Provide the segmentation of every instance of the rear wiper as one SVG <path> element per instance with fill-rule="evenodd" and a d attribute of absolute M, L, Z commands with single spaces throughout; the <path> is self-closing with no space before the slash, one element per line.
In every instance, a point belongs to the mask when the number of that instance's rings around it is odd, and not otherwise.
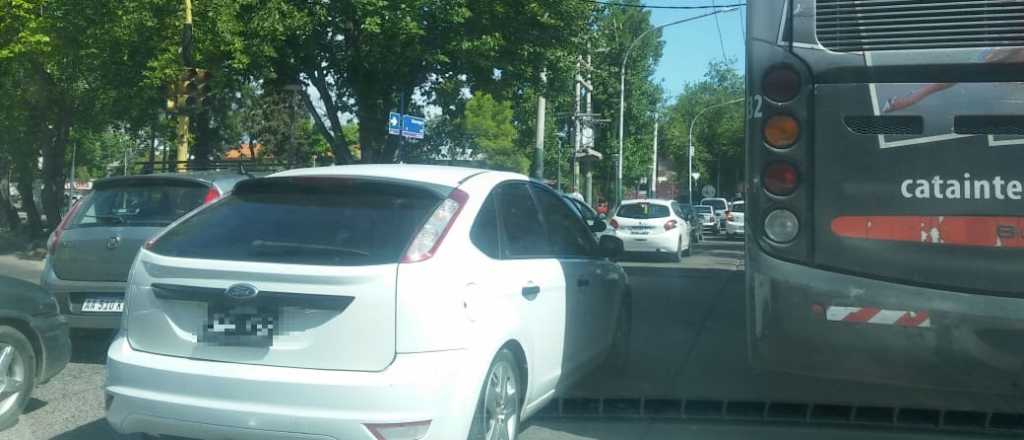
<path fill-rule="evenodd" d="M 253 247 L 278 249 L 283 250 L 302 250 L 323 251 L 351 255 L 368 257 L 370 254 L 367 252 L 355 249 L 340 247 L 323 245 L 296 243 L 256 240 L 251 243 Z"/>

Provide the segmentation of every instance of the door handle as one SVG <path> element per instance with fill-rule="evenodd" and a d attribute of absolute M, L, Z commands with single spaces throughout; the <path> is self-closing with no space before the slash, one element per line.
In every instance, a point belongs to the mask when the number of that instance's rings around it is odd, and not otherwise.
<path fill-rule="evenodd" d="M 577 286 L 581 288 L 589 287 L 590 283 L 590 279 L 585 277 L 582 277 L 577 279 Z"/>
<path fill-rule="evenodd" d="M 540 287 L 535 285 L 529 285 L 522 287 L 521 292 L 522 296 L 526 297 L 528 299 L 532 299 L 537 296 L 540 292 Z"/>

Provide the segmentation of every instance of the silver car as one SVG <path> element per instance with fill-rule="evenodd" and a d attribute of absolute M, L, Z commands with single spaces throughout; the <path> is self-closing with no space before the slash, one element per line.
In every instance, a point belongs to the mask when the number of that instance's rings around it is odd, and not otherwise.
<path fill-rule="evenodd" d="M 230 192 L 237 182 L 252 177 L 238 172 L 213 171 L 133 176 L 108 178 L 94 183 L 94 191 L 71 209 L 48 239 L 48 253 L 40 284 L 56 296 L 62 314 L 66 315 L 72 328 L 97 328 L 114 329 L 119 327 L 126 281 L 133 261 L 141 246 L 165 227 L 183 215 Z"/>

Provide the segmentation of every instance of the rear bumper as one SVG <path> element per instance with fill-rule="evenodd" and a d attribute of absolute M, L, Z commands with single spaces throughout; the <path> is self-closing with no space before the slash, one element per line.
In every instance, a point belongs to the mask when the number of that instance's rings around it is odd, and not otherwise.
<path fill-rule="evenodd" d="M 82 303 L 86 297 L 108 297 L 123 298 L 126 287 L 126 282 L 107 282 L 69 281 L 58 278 L 48 260 L 41 277 L 41 286 L 55 295 L 59 305 L 61 313 L 65 315 L 71 328 L 116 329 L 120 326 L 121 313 L 111 313 L 81 312 Z"/>
<path fill-rule="evenodd" d="M 1024 299 L 998 297 L 930 289 L 841 274 L 777 260 L 753 248 L 748 254 L 747 271 L 748 339 L 752 363 L 763 369 L 871 383 L 888 383 L 945 390 L 1020 395 L 1019 385 L 1024 377 Z"/>
<path fill-rule="evenodd" d="M 110 400 L 106 418 L 115 430 L 122 433 L 142 432 L 202 439 L 240 438 L 349 439 L 375 439 L 364 423 L 395 423 L 431 420 L 427 439 L 466 438 L 469 416 L 460 417 L 450 392 L 463 365 L 467 364 L 463 350 L 417 354 L 400 354 L 387 370 L 380 372 L 352 372 L 287 368 L 205 361 L 152 354 L 133 350 L 121 334 L 108 351 L 106 394 Z"/>
<path fill-rule="evenodd" d="M 664 233 L 653 235 L 641 235 L 621 234 L 615 235 L 623 241 L 625 252 L 653 252 L 672 253 L 676 251 L 679 244 L 679 234 L 673 233 Z"/>
<path fill-rule="evenodd" d="M 745 234 L 744 223 L 730 222 L 726 222 L 726 234 L 741 234 L 739 235 Z"/>

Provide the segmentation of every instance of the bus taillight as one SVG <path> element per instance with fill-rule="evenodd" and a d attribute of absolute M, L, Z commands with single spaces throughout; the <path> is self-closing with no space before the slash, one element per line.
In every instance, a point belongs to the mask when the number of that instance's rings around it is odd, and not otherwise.
<path fill-rule="evenodd" d="M 764 222 L 764 231 L 768 238 L 773 241 L 781 244 L 788 243 L 794 240 L 799 232 L 799 222 L 795 214 L 790 211 L 783 209 L 777 209 L 769 213 Z"/>
<path fill-rule="evenodd" d="M 793 145 L 798 139 L 800 130 L 798 121 L 790 115 L 780 114 L 768 118 L 764 123 L 763 130 L 763 135 L 766 142 L 773 147 L 778 148 L 787 148 Z"/>
<path fill-rule="evenodd" d="M 795 167 L 790 163 L 781 161 L 777 161 L 771 163 L 764 168 L 762 181 L 765 188 L 769 193 L 778 196 L 786 196 L 791 194 L 796 191 L 799 182 L 798 173 Z"/>
<path fill-rule="evenodd" d="M 765 76 L 763 80 L 763 88 L 765 96 L 771 100 L 780 103 L 791 101 L 798 95 L 801 85 L 800 75 L 789 66 L 780 66 L 771 69 Z"/>

